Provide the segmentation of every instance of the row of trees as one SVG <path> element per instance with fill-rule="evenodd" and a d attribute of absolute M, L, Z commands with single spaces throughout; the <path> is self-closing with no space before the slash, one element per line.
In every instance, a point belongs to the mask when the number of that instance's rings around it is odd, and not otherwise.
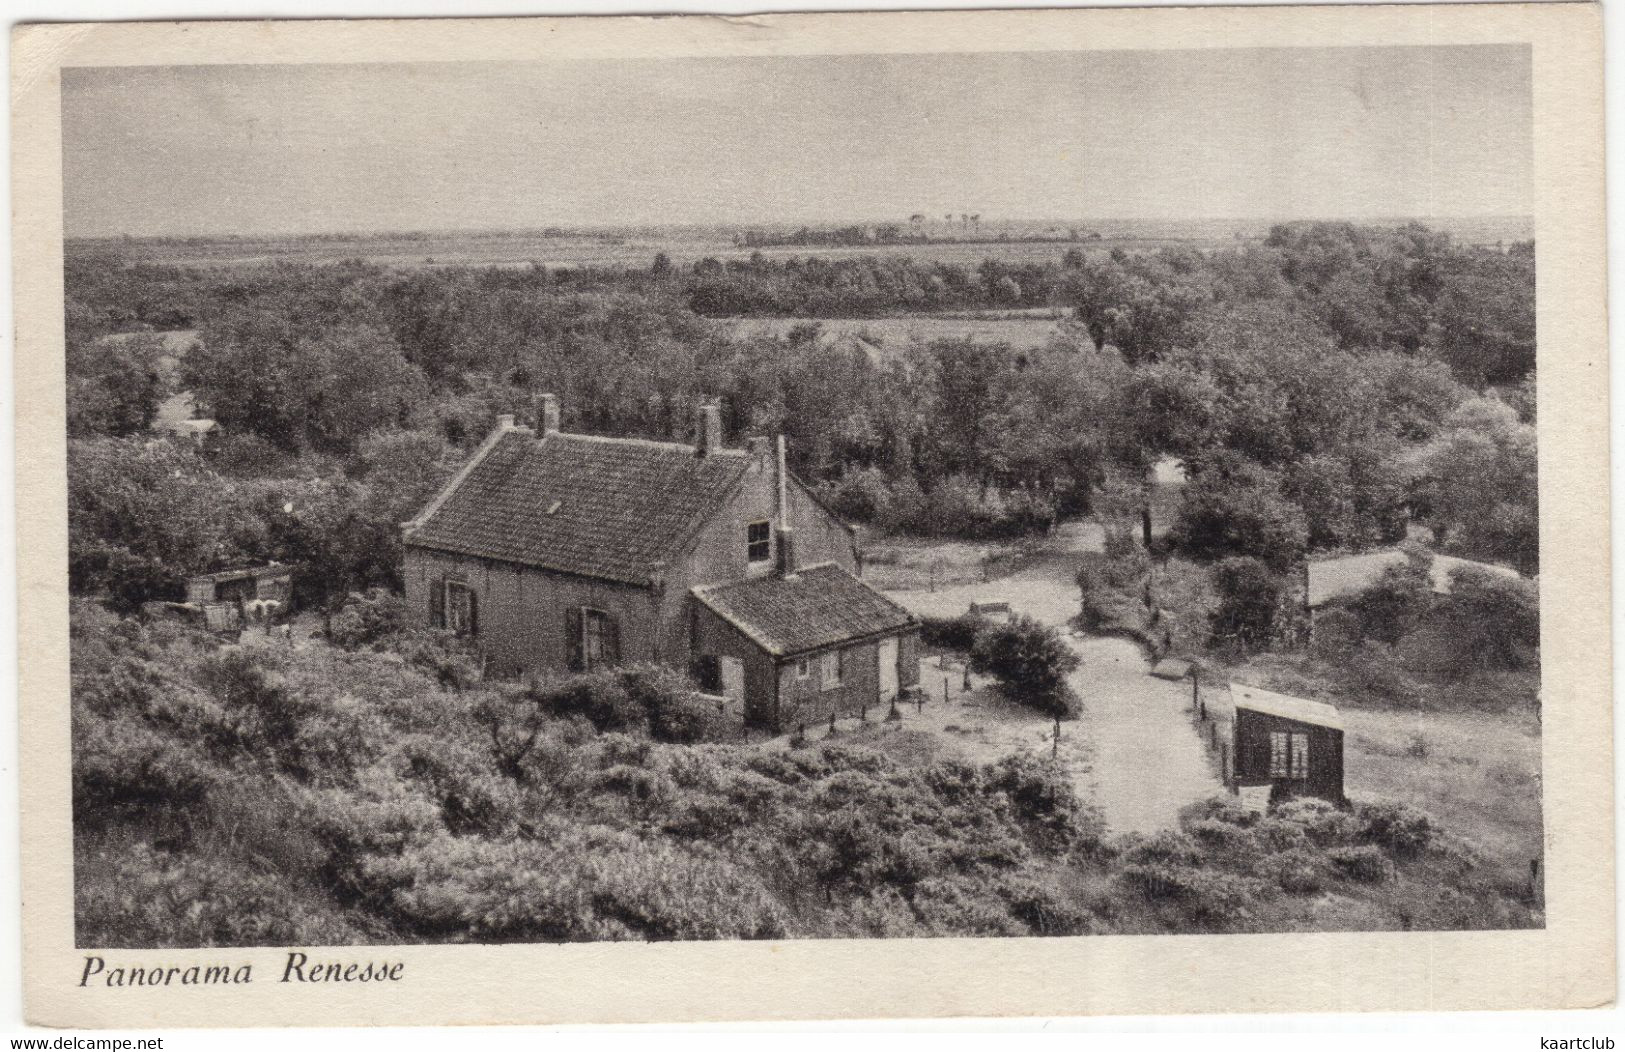
<path fill-rule="evenodd" d="M 1390 542 L 1419 514 L 1455 552 L 1537 566 L 1532 376 L 1523 374 L 1519 298 L 1496 291 L 1501 279 L 1532 287 L 1530 259 L 1462 249 L 1423 230 L 1280 228 L 1266 245 L 1221 252 L 1068 257 L 1055 264 L 985 263 L 975 274 L 901 259 L 711 263 L 661 274 L 458 268 L 402 273 L 354 262 L 322 267 L 275 265 L 198 271 L 142 266 L 109 269 L 78 258 L 67 273 L 76 538 L 76 581 L 91 589 L 134 574 L 130 597 L 235 558 L 291 554 L 281 507 L 323 505 L 322 518 L 365 536 L 366 557 L 330 578 L 336 587 L 388 582 L 389 536 L 429 486 L 488 432 L 498 412 L 524 411 L 542 389 L 561 394 L 569 430 L 684 439 L 695 402 L 720 395 L 730 435 L 785 433 L 795 468 L 848 516 L 889 528 L 985 537 L 1030 532 L 1087 509 L 1117 482 L 1134 490 L 1159 457 L 1181 457 L 1191 480 L 1174 541 L 1203 559 L 1243 554 L 1288 564 L 1306 551 Z M 831 288 L 866 274 L 896 307 L 896 285 L 926 276 L 982 296 L 1007 280 L 1077 309 L 1047 347 L 1023 351 L 970 338 L 874 349 L 829 340 L 811 323 L 779 336 L 739 337 L 688 309 L 694 291 L 708 282 L 788 282 L 796 287 Z M 138 441 L 161 398 L 188 389 L 228 437 L 195 464 L 173 465 Z M 207 506 L 195 537 L 175 539 L 168 498 L 111 503 L 122 481 L 140 477 L 161 494 L 187 481 L 200 495 L 173 500 Z M 101 340 L 110 328 L 195 324 L 201 344 L 174 362 L 153 339 Z M 1332 312 L 1352 304 L 1349 282 L 1368 289 L 1360 325 Z M 1491 374 L 1522 381 L 1475 399 L 1475 385 Z"/>

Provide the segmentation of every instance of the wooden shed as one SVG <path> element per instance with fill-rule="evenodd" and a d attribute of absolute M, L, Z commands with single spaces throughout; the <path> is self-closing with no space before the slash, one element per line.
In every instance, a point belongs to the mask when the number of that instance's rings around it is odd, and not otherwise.
<path fill-rule="evenodd" d="M 203 606 L 218 603 L 238 603 L 253 600 L 274 600 L 286 607 L 292 599 L 291 569 L 275 562 L 264 566 L 236 569 L 188 578 L 186 602 Z"/>
<path fill-rule="evenodd" d="M 1228 685 L 1232 708 L 1229 749 L 1225 751 L 1226 781 L 1234 789 L 1268 786 L 1270 802 L 1302 796 L 1318 797 L 1339 805 L 1344 805 L 1344 726 L 1338 710 L 1331 704 L 1288 696 L 1234 683 Z"/>

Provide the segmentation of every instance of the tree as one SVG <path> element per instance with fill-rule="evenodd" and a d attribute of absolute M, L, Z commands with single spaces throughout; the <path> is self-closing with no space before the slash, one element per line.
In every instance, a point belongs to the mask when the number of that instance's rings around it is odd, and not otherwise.
<path fill-rule="evenodd" d="M 1012 699 L 1054 719 L 1058 740 L 1061 720 L 1077 715 L 1079 700 L 1067 681 L 1067 676 L 1081 666 L 1081 659 L 1056 630 L 1021 614 L 1006 624 L 991 626 L 977 635 L 971 658 L 972 669 L 996 677 L 1003 691 Z"/>
<path fill-rule="evenodd" d="M 1244 649 L 1266 647 L 1272 638 L 1284 588 L 1283 582 L 1264 561 L 1253 557 L 1242 556 L 1224 559 L 1212 567 L 1211 576 L 1220 603 L 1211 616 L 1211 631 L 1215 640 Z"/>
<path fill-rule="evenodd" d="M 1255 556 L 1276 570 L 1283 571 L 1301 559 L 1308 541 L 1308 528 L 1302 510 L 1282 496 L 1279 476 L 1235 453 L 1221 453 L 1200 464 L 1187 464 L 1188 482 L 1170 534 L 1171 544 L 1197 558 L 1218 559 L 1234 555 Z"/>
<path fill-rule="evenodd" d="M 1451 591 L 1439 604 L 1447 632 L 1455 644 L 1452 652 L 1458 659 L 1455 674 L 1478 669 L 1518 669 L 1539 668 L 1540 622 L 1538 586 L 1533 582 L 1465 565 L 1450 572 Z"/>
<path fill-rule="evenodd" d="M 132 610 L 149 599 L 179 599 L 182 580 L 186 575 L 220 569 L 243 556 L 255 523 L 230 481 L 213 473 L 191 447 L 162 440 L 149 445 L 137 438 L 69 439 L 68 464 L 69 585 L 77 595 L 106 591 L 123 609 Z"/>
<path fill-rule="evenodd" d="M 1495 398 L 1478 398 L 1464 404 L 1449 417 L 1445 430 L 1424 454 L 1419 485 L 1427 519 L 1446 550 L 1479 559 L 1507 562 L 1527 574 L 1539 570 L 1539 536 L 1536 428 L 1520 422 L 1515 410 Z"/>
<path fill-rule="evenodd" d="M 304 318 L 266 311 L 238 313 L 209 331 L 203 344 L 188 355 L 185 365 L 186 381 L 226 429 L 254 431 L 286 450 L 347 451 L 367 432 L 402 422 L 409 406 L 420 398 L 424 374 L 406 361 L 391 335 L 374 326 L 353 324 L 318 330 L 309 329 Z"/>
<path fill-rule="evenodd" d="M 1478 387 L 1487 384 L 1517 384 L 1534 368 L 1536 344 L 1534 266 L 1519 266 L 1509 260 L 1507 265 L 1489 272 L 1459 276 L 1450 281 L 1438 307 L 1437 354 L 1466 382 Z"/>
<path fill-rule="evenodd" d="M 103 435 L 126 436 L 150 429 L 167 390 L 161 366 L 162 341 L 153 335 L 139 335 L 126 339 L 69 339 L 66 350 L 68 433 L 78 436 Z"/>
<path fill-rule="evenodd" d="M 1344 603 L 1357 618 L 1362 639 L 1375 639 L 1387 644 L 1395 644 L 1418 628 L 1433 607 L 1432 554 L 1425 549 L 1413 546 L 1406 549 L 1407 559 L 1403 565 L 1389 567 L 1371 586 Z"/>

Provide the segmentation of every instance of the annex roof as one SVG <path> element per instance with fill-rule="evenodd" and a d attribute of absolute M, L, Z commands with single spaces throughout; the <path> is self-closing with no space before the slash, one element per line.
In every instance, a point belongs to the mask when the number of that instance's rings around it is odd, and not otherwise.
<path fill-rule="evenodd" d="M 1373 586 L 1388 568 L 1402 566 L 1406 563 L 1407 555 L 1397 548 L 1307 561 L 1307 605 L 1316 608 L 1334 599 L 1357 594 Z M 1430 573 L 1433 591 L 1437 594 L 1450 594 L 1450 574 L 1457 568 L 1470 567 L 1506 577 L 1521 577 L 1516 571 L 1508 567 L 1443 555 L 1434 555 Z"/>
<path fill-rule="evenodd" d="M 771 655 L 781 657 L 814 651 L 852 640 L 896 632 L 914 625 L 916 619 L 905 609 L 835 563 L 822 563 L 799 570 L 792 576 L 771 575 L 724 584 L 700 586 L 690 590 L 698 601 Z"/>
<path fill-rule="evenodd" d="M 1309 724 L 1340 730 L 1344 729 L 1342 718 L 1336 707 L 1324 702 L 1298 698 L 1232 682 L 1228 687 L 1234 709 L 1259 712 Z"/>
<path fill-rule="evenodd" d="M 530 429 L 510 426 L 498 431 L 418 518 L 405 525 L 406 544 L 640 585 L 650 584 L 699 526 L 731 496 L 752 461 L 743 450 L 719 450 L 701 457 L 691 445 L 554 432 L 538 438 Z"/>

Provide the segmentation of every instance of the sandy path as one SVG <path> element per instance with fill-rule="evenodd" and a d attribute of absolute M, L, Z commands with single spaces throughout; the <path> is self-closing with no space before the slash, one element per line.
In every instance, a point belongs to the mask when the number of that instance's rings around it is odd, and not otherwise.
<path fill-rule="evenodd" d="M 1140 648 L 1129 640 L 1106 637 L 1072 638 L 1085 664 L 1070 680 L 1083 700 L 1083 714 L 1075 727 L 1090 740 L 1096 759 L 1087 783 L 1087 792 L 1113 832 L 1150 832 L 1177 827 L 1178 812 L 1185 806 L 1223 790 L 1214 762 L 1200 740 L 1190 714 L 1189 682 L 1170 682 L 1152 677 Z"/>
<path fill-rule="evenodd" d="M 1223 789 L 1189 714 L 1189 685 L 1154 678 L 1137 644 L 1120 638 L 1069 636 L 1068 640 L 1084 661 L 1071 683 L 1084 702 L 1080 719 L 1063 727 L 1062 752 L 1072 743 L 1075 761 L 1069 765 L 1080 792 L 1098 808 L 1113 832 L 1147 832 L 1176 827 L 1179 809 Z M 945 588 L 935 592 L 893 591 L 886 594 L 917 614 L 942 617 L 964 613 L 972 600 L 1004 599 L 1015 611 L 1066 631 L 1078 609 L 1079 595 L 1074 579 L 1077 553 L 1100 549 L 1100 529 L 1092 524 L 1070 523 L 1058 530 L 1051 549 L 1018 573 L 996 581 Z"/>

